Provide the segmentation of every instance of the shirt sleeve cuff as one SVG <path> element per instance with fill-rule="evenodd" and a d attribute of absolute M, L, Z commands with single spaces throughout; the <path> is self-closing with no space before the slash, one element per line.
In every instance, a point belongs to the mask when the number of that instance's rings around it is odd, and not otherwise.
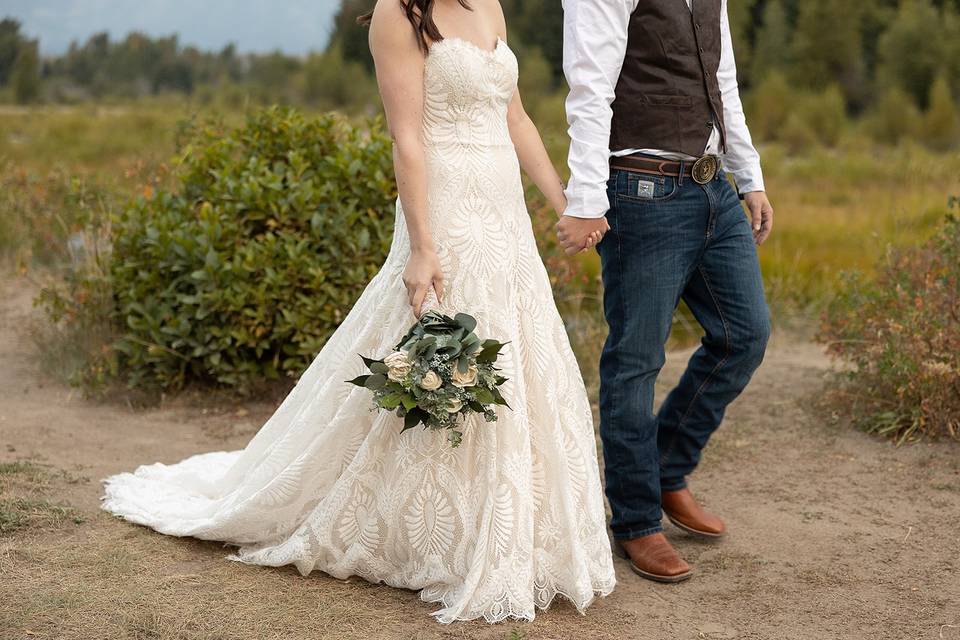
<path fill-rule="evenodd" d="M 737 187 L 737 191 L 741 194 L 760 191 L 765 191 L 764 179 L 759 165 L 748 169 L 739 171 L 732 173 Z"/>
<path fill-rule="evenodd" d="M 604 217 L 610 207 L 609 201 L 605 187 L 586 190 L 582 189 L 573 191 L 568 188 L 566 194 L 568 204 L 562 215 L 579 218 L 593 219 Z"/>

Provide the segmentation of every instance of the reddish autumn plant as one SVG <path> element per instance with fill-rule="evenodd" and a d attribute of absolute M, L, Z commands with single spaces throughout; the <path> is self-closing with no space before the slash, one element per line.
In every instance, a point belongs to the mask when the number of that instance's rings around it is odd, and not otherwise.
<path fill-rule="evenodd" d="M 858 275 L 846 275 L 841 291 L 824 314 L 819 339 L 827 345 L 829 353 L 852 365 L 840 387 L 833 393 L 845 415 L 849 415 L 864 430 L 893 438 L 899 443 L 924 436 L 960 439 L 960 220 L 951 214 L 936 235 L 922 246 L 890 249 L 878 267 L 876 278 L 868 281 Z"/>

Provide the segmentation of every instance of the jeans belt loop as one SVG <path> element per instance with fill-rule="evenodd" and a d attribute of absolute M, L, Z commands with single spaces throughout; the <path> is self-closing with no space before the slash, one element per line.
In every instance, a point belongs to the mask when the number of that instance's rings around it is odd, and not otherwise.
<path fill-rule="evenodd" d="M 677 178 L 678 181 L 677 186 L 680 187 L 683 185 L 683 181 L 685 170 L 685 161 L 681 159 L 679 162 L 679 170 Z"/>

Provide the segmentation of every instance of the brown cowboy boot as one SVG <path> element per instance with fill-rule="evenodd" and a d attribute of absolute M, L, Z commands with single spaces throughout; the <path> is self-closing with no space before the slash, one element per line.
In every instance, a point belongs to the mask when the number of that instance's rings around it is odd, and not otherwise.
<path fill-rule="evenodd" d="M 725 533 L 725 524 L 719 517 L 706 511 L 696 502 L 688 488 L 684 488 L 676 491 L 663 491 L 661 497 L 662 509 L 672 523 L 678 527 L 689 533 L 709 538 L 719 538 Z"/>
<path fill-rule="evenodd" d="M 690 567 L 680 556 L 670 543 L 662 532 L 652 534 L 628 540 L 613 540 L 613 550 L 618 556 L 629 560 L 631 569 L 638 575 L 653 581 L 664 583 L 675 583 L 688 579 L 692 574 Z"/>

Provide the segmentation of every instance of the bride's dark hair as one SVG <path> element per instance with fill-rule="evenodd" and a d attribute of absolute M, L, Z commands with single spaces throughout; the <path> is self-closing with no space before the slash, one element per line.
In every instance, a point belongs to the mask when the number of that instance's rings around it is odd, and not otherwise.
<path fill-rule="evenodd" d="M 428 49 L 430 42 L 436 42 L 444 39 L 434 22 L 432 12 L 436 0 L 397 0 L 401 5 L 416 34 L 420 48 L 425 54 Z M 364 25 L 370 25 L 373 13 L 372 11 L 357 17 L 357 23 Z M 467 0 L 458 0 L 459 4 L 466 9 L 473 11 Z"/>

